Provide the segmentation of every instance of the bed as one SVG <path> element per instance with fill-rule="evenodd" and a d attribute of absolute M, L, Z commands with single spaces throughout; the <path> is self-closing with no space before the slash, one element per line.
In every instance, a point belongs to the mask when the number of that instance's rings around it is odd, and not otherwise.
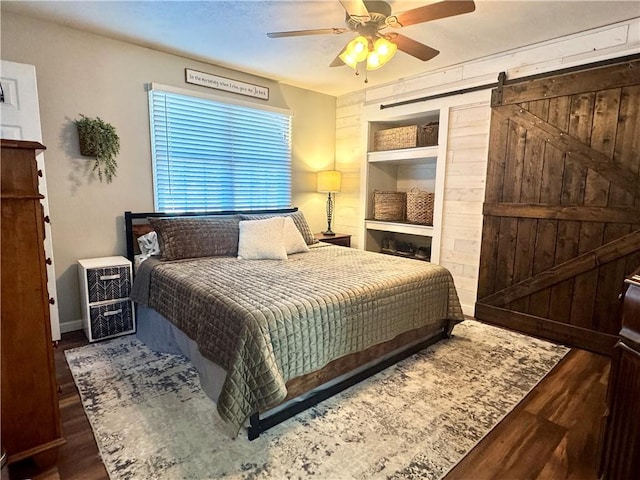
<path fill-rule="evenodd" d="M 198 369 L 205 392 L 216 402 L 217 409 L 233 437 L 246 425 L 249 439 L 303 410 L 435 342 L 450 336 L 455 324 L 464 319 L 450 272 L 438 265 L 316 242 L 301 212 L 294 208 L 274 211 L 222 212 L 187 215 L 125 212 L 128 257 L 137 265 L 131 297 L 137 305 L 138 337 L 154 349 L 187 355 Z M 160 254 L 139 261 L 143 253 L 137 247 L 154 234 L 158 239 Z M 277 250 L 282 241 L 287 254 L 282 258 L 280 249 L 271 256 L 261 253 L 254 259 L 255 250 Z"/>

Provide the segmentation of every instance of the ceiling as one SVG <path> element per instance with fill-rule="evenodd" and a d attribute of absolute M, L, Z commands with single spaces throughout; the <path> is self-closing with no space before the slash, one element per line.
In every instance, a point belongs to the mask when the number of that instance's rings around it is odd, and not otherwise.
<path fill-rule="evenodd" d="M 306 1 L 257 0 L 235 1 L 10 1 L 2 0 L 2 10 L 34 17 L 206 62 L 274 79 L 292 85 L 336 96 L 442 68 L 466 61 L 633 18 L 640 17 L 640 0 L 583 1 L 477 0 L 475 12 L 401 28 L 401 34 L 440 50 L 440 55 L 425 63 L 400 51 L 385 67 L 368 73 L 368 83 L 364 84 L 364 73 L 358 76 L 347 66 L 330 68 L 329 65 L 354 34 L 307 36 L 271 39 L 266 36 L 267 32 L 338 27 L 344 27 L 345 12 L 338 0 Z M 388 0 L 394 14 L 434 2 L 433 0 Z"/>

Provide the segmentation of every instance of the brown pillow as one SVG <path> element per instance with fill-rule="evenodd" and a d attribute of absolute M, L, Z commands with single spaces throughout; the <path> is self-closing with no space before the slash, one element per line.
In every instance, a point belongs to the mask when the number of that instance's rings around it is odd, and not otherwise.
<path fill-rule="evenodd" d="M 307 245 L 318 243 L 318 241 L 314 236 L 302 212 L 298 210 L 298 211 L 290 213 L 280 213 L 258 214 L 241 214 L 240 217 L 244 220 L 256 220 L 274 217 L 291 217 L 294 223 L 302 235 Z"/>
<path fill-rule="evenodd" d="M 239 218 L 234 216 L 213 217 L 181 217 L 159 218 L 152 217 L 148 218 L 158 235 L 161 255 L 162 260 L 174 260 L 214 256 L 236 256 L 238 249 L 239 227 Z"/>

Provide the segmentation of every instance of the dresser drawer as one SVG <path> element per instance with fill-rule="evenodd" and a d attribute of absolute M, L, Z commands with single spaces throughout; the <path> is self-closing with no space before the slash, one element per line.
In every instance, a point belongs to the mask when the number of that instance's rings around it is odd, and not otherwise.
<path fill-rule="evenodd" d="M 89 303 L 93 303 L 124 298 L 128 298 L 131 288 L 131 282 L 129 268 L 126 266 L 115 266 L 117 267 L 95 268 L 87 269 L 87 283 Z"/>
<path fill-rule="evenodd" d="M 90 307 L 89 311 L 90 317 L 89 321 L 90 325 L 90 341 L 101 339 L 126 333 L 130 333 L 134 331 L 134 322 L 131 301 L 125 300 Z"/>

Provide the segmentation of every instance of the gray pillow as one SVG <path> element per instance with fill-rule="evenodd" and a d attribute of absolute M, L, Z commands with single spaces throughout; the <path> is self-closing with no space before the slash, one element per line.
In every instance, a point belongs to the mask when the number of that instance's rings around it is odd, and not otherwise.
<path fill-rule="evenodd" d="M 174 217 L 160 218 L 152 217 L 148 218 L 158 236 L 162 260 L 172 260 L 216 256 L 237 256 L 239 232 L 239 217 L 226 215 L 218 217 L 213 216 L 207 217 Z"/>
<path fill-rule="evenodd" d="M 302 212 L 298 210 L 299 211 L 288 213 L 280 213 L 258 214 L 241 214 L 240 217 L 244 220 L 256 220 L 274 217 L 291 217 L 294 223 L 302 235 L 307 245 L 318 243 L 318 241 L 314 236 Z"/>

